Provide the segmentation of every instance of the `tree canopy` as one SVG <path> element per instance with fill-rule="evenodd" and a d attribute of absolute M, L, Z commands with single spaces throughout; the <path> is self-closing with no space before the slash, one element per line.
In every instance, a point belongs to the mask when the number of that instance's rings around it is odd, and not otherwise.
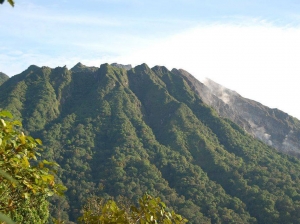
<path fill-rule="evenodd" d="M 0 168 L 1 172 L 0 179 L 0 212 L 7 215 L 14 221 L 22 223 L 45 223 L 48 218 L 49 214 L 48 208 L 49 204 L 47 198 L 55 194 L 61 194 L 66 189 L 61 185 L 56 183 L 54 175 L 54 167 L 58 166 L 56 163 L 45 160 L 37 160 L 40 155 L 39 151 L 39 147 L 42 143 L 40 139 L 35 139 L 30 136 L 26 135 L 20 130 L 21 125 L 20 121 L 12 120 L 12 115 L 6 111 L 0 111 Z"/>
<path fill-rule="evenodd" d="M 86 204 L 83 208 L 83 215 L 77 219 L 81 224 L 95 224 L 99 223 L 106 224 L 114 223 L 133 224 L 139 223 L 142 224 L 146 223 L 153 224 L 157 223 L 170 224 L 183 224 L 189 221 L 172 211 L 167 211 L 168 209 L 159 197 L 155 198 L 145 193 L 139 200 L 138 206 L 131 205 L 125 204 L 122 202 L 115 202 L 114 200 L 110 200 L 106 201 L 98 197 L 93 197 L 89 198 Z"/>

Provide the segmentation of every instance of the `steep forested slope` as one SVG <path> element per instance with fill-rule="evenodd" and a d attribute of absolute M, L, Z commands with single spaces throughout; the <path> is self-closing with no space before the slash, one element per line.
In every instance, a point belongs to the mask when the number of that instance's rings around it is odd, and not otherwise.
<path fill-rule="evenodd" d="M 2 85 L 2 83 L 3 83 L 10 78 L 5 74 L 1 72 L 0 73 L 0 85 Z"/>
<path fill-rule="evenodd" d="M 58 174 L 59 179 L 67 186 L 66 199 L 56 198 L 53 202 L 53 215 L 75 220 L 85 199 L 93 193 L 105 197 L 122 195 L 134 201 L 145 192 L 155 196 L 159 196 L 171 207 L 194 223 L 300 223 L 300 163 L 298 159 L 284 155 L 247 134 L 233 122 L 219 117 L 217 113 L 203 102 L 199 95 L 188 83 L 184 76 L 177 72 L 170 72 L 164 67 L 157 66 L 151 69 L 145 64 L 127 70 L 104 64 L 99 68 L 85 66 L 80 63 L 70 70 L 61 67 L 53 69 L 46 67 L 31 66 L 24 72 L 11 78 L 0 87 L 0 108 L 10 110 L 18 118 L 22 120 L 24 127 L 30 134 L 43 140 L 44 144 L 44 157 L 59 163 L 61 167 Z"/>

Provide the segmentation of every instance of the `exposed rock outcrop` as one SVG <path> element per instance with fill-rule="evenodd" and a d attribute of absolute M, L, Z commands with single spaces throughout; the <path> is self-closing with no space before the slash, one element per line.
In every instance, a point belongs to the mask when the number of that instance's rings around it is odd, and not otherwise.
<path fill-rule="evenodd" d="M 277 149 L 282 152 L 300 157 L 300 121 L 284 112 L 277 109 L 272 109 L 257 102 L 243 97 L 234 91 L 228 89 L 209 79 L 206 79 L 203 84 L 186 71 L 173 69 L 172 72 L 182 75 L 190 86 L 196 91 L 205 103 L 213 107 L 219 114 L 221 116 L 229 119 L 236 123 L 250 134 L 269 145 Z"/>
<path fill-rule="evenodd" d="M 113 63 L 110 65 L 118 68 L 121 68 L 127 70 L 133 69 L 132 68 L 131 64 L 126 65 L 115 63 Z"/>

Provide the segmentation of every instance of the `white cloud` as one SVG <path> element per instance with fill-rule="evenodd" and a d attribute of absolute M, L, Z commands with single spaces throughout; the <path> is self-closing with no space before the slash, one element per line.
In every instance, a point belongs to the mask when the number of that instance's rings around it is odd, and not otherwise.
<path fill-rule="evenodd" d="M 300 108 L 297 102 L 300 95 L 299 81 L 300 69 L 300 28 L 286 27 L 276 27 L 263 21 L 258 23 L 244 26 L 225 24 L 217 24 L 197 27 L 178 34 L 152 44 L 148 47 L 139 50 L 120 58 L 120 62 L 126 61 L 126 63 L 131 62 L 138 64 L 145 62 L 152 66 L 157 64 L 166 66 L 169 68 L 182 68 L 188 71 L 199 79 L 207 77 L 227 87 L 237 91 L 244 96 L 258 101 L 269 106 L 278 108 L 300 118 Z"/>

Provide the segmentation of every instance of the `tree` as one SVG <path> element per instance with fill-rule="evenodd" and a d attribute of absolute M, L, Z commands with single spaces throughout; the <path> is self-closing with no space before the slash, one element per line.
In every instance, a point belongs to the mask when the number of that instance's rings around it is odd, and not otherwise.
<path fill-rule="evenodd" d="M 7 0 L 11 6 L 14 6 L 14 1 L 12 0 Z M 0 4 L 3 4 L 5 0 L 0 0 Z"/>
<path fill-rule="evenodd" d="M 56 163 L 45 161 L 47 160 L 38 161 L 36 157 L 40 155 L 37 151 L 39 150 L 38 145 L 41 145 L 41 140 L 32 138 L 31 136 L 27 136 L 22 132 L 20 131 L 21 123 L 18 121 L 11 121 L 6 118 L 12 118 L 12 115 L 8 111 L 0 111 L 0 116 L 7 119 L 0 119 L 0 168 L 1 172 L 0 179 L 0 212 L 6 215 L 16 222 L 25 223 L 45 223 L 49 216 L 48 203 L 47 198 L 55 194 L 61 194 L 65 190 L 64 186 L 55 183 L 53 167 L 58 166 Z"/>
<path fill-rule="evenodd" d="M 139 200 L 139 204 L 138 208 L 133 205 L 130 206 L 121 202 L 119 206 L 117 204 L 114 200 L 110 200 L 106 202 L 102 199 L 97 197 L 93 197 L 89 199 L 87 203 L 83 209 L 83 215 L 77 220 L 81 223 L 88 224 L 95 224 L 100 223 L 105 224 L 112 223 L 116 223 L 133 224 L 138 223 L 142 224 L 147 223 L 160 223 L 169 224 L 173 223 L 180 224 L 186 223 L 188 221 L 173 211 L 167 211 L 166 205 L 162 202 L 159 197 L 155 198 L 147 194 L 146 194 L 141 198 Z"/>

